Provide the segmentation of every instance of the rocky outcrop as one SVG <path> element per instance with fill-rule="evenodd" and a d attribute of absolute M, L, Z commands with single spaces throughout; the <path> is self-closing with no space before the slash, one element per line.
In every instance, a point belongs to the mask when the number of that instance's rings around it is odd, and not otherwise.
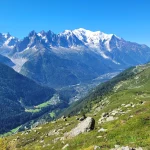
<path fill-rule="evenodd" d="M 74 137 L 82 133 L 87 132 L 88 132 L 94 129 L 95 125 L 95 121 L 94 118 L 88 117 L 87 118 L 77 125 L 78 126 L 74 128 L 69 132 L 64 134 L 64 137 L 65 139 L 69 139 Z"/>
<path fill-rule="evenodd" d="M 143 101 L 138 102 L 140 103 L 135 104 L 132 102 L 131 102 L 128 104 L 122 104 L 120 107 L 120 108 L 115 109 L 110 112 L 106 112 L 102 113 L 101 117 L 98 122 L 98 124 L 100 124 L 111 121 L 117 120 L 119 116 L 126 114 L 129 112 L 135 107 L 144 103 Z M 132 118 L 133 116 L 134 115 L 129 116 Z"/>
<path fill-rule="evenodd" d="M 100 124 L 106 122 L 112 121 L 118 119 L 117 117 L 113 117 L 116 115 L 112 115 L 109 113 L 103 113 L 101 116 L 101 117 L 98 122 L 98 124 Z"/>

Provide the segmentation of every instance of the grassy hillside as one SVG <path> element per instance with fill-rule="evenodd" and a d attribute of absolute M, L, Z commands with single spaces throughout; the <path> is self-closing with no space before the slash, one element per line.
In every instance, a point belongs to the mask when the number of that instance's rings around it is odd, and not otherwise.
<path fill-rule="evenodd" d="M 15 134 L 17 135 L 10 136 L 3 140 L 3 144 L 7 146 L 10 149 L 15 148 L 18 150 L 49 150 L 53 149 L 61 150 L 66 144 L 70 145 L 65 150 L 94 150 L 94 146 L 99 146 L 103 150 L 108 150 L 115 147 L 115 145 L 136 147 L 141 147 L 146 150 L 150 149 L 150 96 L 150 64 L 131 68 L 127 70 L 108 82 L 103 84 L 98 87 L 85 99 L 75 104 L 76 108 L 72 110 L 70 109 L 74 107 L 69 107 L 68 115 L 70 111 L 73 114 L 78 113 L 78 115 L 70 117 L 66 119 L 59 119 L 54 122 L 46 123 L 45 125 L 23 132 Z M 77 136 L 72 139 L 63 140 L 64 133 L 68 132 L 80 122 L 76 118 L 80 117 L 79 112 L 85 112 L 86 116 L 90 116 L 94 118 L 96 122 L 95 129 L 89 132 L 84 133 Z"/>
<path fill-rule="evenodd" d="M 119 82 L 123 81 L 128 80 L 138 73 L 139 71 L 134 67 L 132 67 L 124 71 L 109 81 L 106 82 L 101 84 L 87 95 L 86 97 L 80 100 L 73 104 L 68 108 L 61 114 L 60 113 L 60 117 L 62 115 L 74 115 L 78 113 L 80 111 L 82 111 L 82 113 L 85 113 L 91 110 L 93 104 L 94 104 L 100 101 L 103 97 L 104 96 L 109 94 L 113 92 L 113 90 L 114 86 L 118 84 Z M 132 70 L 135 69 L 135 71 Z"/>

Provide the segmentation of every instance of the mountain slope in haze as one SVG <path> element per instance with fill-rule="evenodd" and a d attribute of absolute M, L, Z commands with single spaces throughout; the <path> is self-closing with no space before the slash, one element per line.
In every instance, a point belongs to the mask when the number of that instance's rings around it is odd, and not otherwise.
<path fill-rule="evenodd" d="M 0 63 L 0 114 L 1 112 L 0 121 L 0 127 L 1 125 L 0 133 L 8 131 L 8 130 L 13 128 L 28 121 L 34 117 L 31 113 L 26 111 L 26 109 L 28 109 L 50 100 L 56 92 L 55 90 L 47 87 L 43 87 L 39 85 L 35 82 L 22 75 L 19 74 L 12 69 L 7 66 Z"/>
<path fill-rule="evenodd" d="M 21 69 L 20 73 L 36 81 L 45 85 L 47 85 L 50 87 L 60 88 L 64 86 L 77 84 L 81 82 L 85 82 L 97 77 L 100 73 L 105 72 L 109 72 L 111 69 L 106 66 L 102 65 L 101 66 L 102 71 L 99 71 L 99 67 L 96 66 L 97 63 L 101 63 L 101 61 L 96 59 L 92 61 L 93 57 L 90 56 L 90 54 L 86 54 L 89 56 L 78 56 L 83 58 L 84 63 L 76 60 L 67 59 L 62 57 L 59 57 L 52 52 L 50 52 L 45 50 L 42 52 L 38 52 L 33 59 L 31 59 L 24 64 Z"/>
<path fill-rule="evenodd" d="M 13 67 L 15 64 L 8 58 L 2 55 L 0 55 L 0 63 L 2 63 L 10 67 Z"/>
<path fill-rule="evenodd" d="M 20 150 L 29 149 L 27 150 L 39 149 L 43 150 L 54 149 L 60 150 L 62 149 L 75 150 L 79 149 L 84 150 L 93 150 L 97 148 L 104 150 L 117 150 L 124 149 L 147 150 L 150 148 L 149 144 L 150 138 L 150 129 L 149 131 L 150 123 L 150 116 L 149 118 L 150 108 L 150 64 L 133 67 L 123 72 L 116 77 L 109 81 L 100 85 L 93 91 L 84 99 L 77 102 L 77 104 L 72 106 L 78 106 L 75 108 L 70 106 L 70 110 L 67 109 L 69 115 L 74 113 L 75 116 L 64 118 L 59 119 L 54 122 L 50 122 L 42 126 L 28 130 L 24 132 L 18 133 L 7 138 L 4 142 L 8 142 L 10 146 L 16 147 Z M 64 138 L 66 133 L 67 133 L 76 127 L 76 125 L 80 123 L 79 119 L 84 112 L 86 116 L 90 116 L 94 118 L 96 123 L 95 125 L 95 129 L 88 132 L 82 133 L 72 138 L 68 139 Z M 65 111 L 66 116 L 68 114 Z"/>
<path fill-rule="evenodd" d="M 51 31 L 46 32 L 44 31 L 37 33 L 35 31 L 31 31 L 28 36 L 21 40 L 16 42 L 15 46 L 9 50 L 9 53 L 3 53 L 5 48 L 1 46 L 0 53 L 9 56 L 16 65 L 17 66 L 13 67 L 16 71 L 42 84 L 47 85 L 51 87 L 55 87 L 59 88 L 71 85 L 78 84 L 91 81 L 93 79 L 103 74 L 122 70 L 131 66 L 142 64 L 150 61 L 150 49 L 148 46 L 135 43 L 127 41 L 113 34 L 107 34 L 100 31 L 94 32 L 80 28 L 81 29 L 70 30 L 66 30 L 60 34 L 56 34 Z M 52 73 L 55 67 L 54 73 Z"/>

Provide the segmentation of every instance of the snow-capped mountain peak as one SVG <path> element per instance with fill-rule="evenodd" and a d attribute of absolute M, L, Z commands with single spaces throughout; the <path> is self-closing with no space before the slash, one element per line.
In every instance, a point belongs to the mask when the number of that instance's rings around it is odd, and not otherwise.
<path fill-rule="evenodd" d="M 14 47 L 18 41 L 18 39 L 12 36 L 8 33 L 2 33 L 4 34 L 0 34 L 0 46 L 11 48 L 15 48 Z"/>
<path fill-rule="evenodd" d="M 37 33 L 37 36 L 43 39 L 43 41 L 44 39 L 46 43 L 47 41 L 47 34 L 43 29 L 41 32 Z"/>
<path fill-rule="evenodd" d="M 8 33 L 4 33 L 1 35 L 3 35 L 5 39 L 6 37 L 6 39 L 10 37 L 11 35 Z"/>
<path fill-rule="evenodd" d="M 44 39 L 45 43 L 49 43 L 47 44 L 52 45 L 52 41 L 54 40 L 53 37 L 54 39 L 57 35 L 50 30 L 46 32 L 43 30 L 41 32 L 37 33 L 38 37 L 40 37 L 43 41 Z"/>
<path fill-rule="evenodd" d="M 73 36 L 73 32 L 70 30 L 65 30 L 65 31 L 57 35 L 60 37 L 63 36 L 67 37 L 68 40 L 70 36 Z"/>
<path fill-rule="evenodd" d="M 80 29 L 70 30 L 66 30 L 63 32 L 59 34 L 58 35 L 59 38 L 63 39 L 63 42 L 65 39 L 65 43 L 69 42 L 69 44 L 64 44 L 70 47 L 75 46 L 75 45 L 78 46 L 85 46 L 89 48 L 92 48 L 101 49 L 101 47 L 105 47 L 108 51 L 111 51 L 110 44 L 111 39 L 114 37 L 118 39 L 118 40 L 122 39 L 113 34 L 107 34 L 100 31 L 93 31 L 87 30 L 83 28 L 78 28 Z"/>
<path fill-rule="evenodd" d="M 44 30 L 38 33 L 37 34 L 34 30 L 30 32 L 27 38 L 29 39 L 28 44 L 30 44 L 26 47 L 34 47 L 37 42 L 36 41 L 44 46 L 49 47 L 57 47 L 70 48 L 74 47 L 75 49 L 79 47 L 83 47 L 85 48 L 101 50 L 101 48 L 111 51 L 110 40 L 111 42 L 112 38 L 116 38 L 119 40 L 121 39 L 119 38 L 113 34 L 107 34 L 100 31 L 92 31 L 81 28 L 73 30 L 66 30 L 63 32 L 59 34 L 56 34 L 51 31 L 45 32 Z"/>
<path fill-rule="evenodd" d="M 66 35 L 68 34 L 72 34 L 72 31 L 70 30 L 66 30 L 62 33 Z"/>
<path fill-rule="evenodd" d="M 112 34 L 106 34 L 100 31 L 95 31 L 95 32 L 81 28 L 73 30 L 73 32 L 80 40 L 84 40 L 83 39 L 84 36 L 88 38 L 86 39 L 92 39 L 94 41 L 99 40 L 97 41 L 101 40 L 104 41 L 102 40 L 112 39 L 110 38 L 114 35 Z"/>
<path fill-rule="evenodd" d="M 91 47 L 94 48 L 100 48 L 102 42 L 103 44 L 104 42 L 105 47 L 110 51 L 110 48 L 109 43 L 113 36 L 116 36 L 113 34 L 107 34 L 100 31 L 95 31 L 95 32 L 81 28 L 77 29 L 76 29 L 72 31 L 75 36 L 84 43 L 85 43 L 85 45 L 91 48 Z"/>

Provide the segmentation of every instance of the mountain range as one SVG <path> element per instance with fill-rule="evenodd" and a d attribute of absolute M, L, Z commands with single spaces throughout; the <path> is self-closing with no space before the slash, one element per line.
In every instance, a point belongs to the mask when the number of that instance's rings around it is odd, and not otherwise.
<path fill-rule="evenodd" d="M 95 143 L 99 148 L 106 149 L 113 148 L 117 144 L 122 145 L 127 144 L 133 147 L 141 146 L 145 148 L 149 148 L 149 134 L 148 130 L 149 122 L 149 84 L 150 64 L 142 65 L 150 60 L 150 48 L 147 46 L 127 41 L 113 34 L 108 34 L 98 31 L 94 32 L 80 28 L 75 30 L 66 30 L 60 34 L 56 34 L 51 31 L 46 32 L 44 31 L 37 33 L 34 31 L 30 32 L 28 36 L 21 40 L 10 35 L 9 33 L 5 34 L 0 34 L 0 123 L 0 134 L 6 133 L 6 135 L 16 133 L 23 130 L 28 130 L 16 135 L 10 136 L 6 139 L 0 139 L 0 147 L 4 146 L 8 149 L 64 149 L 72 149 L 81 148 L 81 143 L 85 143 L 81 149 L 95 149 Z M 91 127 L 88 133 L 82 130 L 80 126 L 85 121 L 87 126 L 86 115 L 90 116 L 94 122 Z M 111 78 L 126 68 L 129 68 L 118 75 L 109 81 L 101 84 L 96 88 L 93 87 Z M 48 123 L 47 122 L 61 117 L 63 115 L 61 119 Z M 77 129 L 77 137 L 73 138 L 75 130 Z M 72 139 L 65 140 L 66 135 Z M 130 66 L 140 65 L 134 68 Z M 39 127 L 40 123 L 45 125 Z M 72 104 L 75 100 L 80 100 Z M 122 141 L 123 138 L 127 139 Z"/>
<path fill-rule="evenodd" d="M 60 34 L 56 34 L 51 31 L 46 32 L 44 31 L 37 33 L 35 31 L 31 31 L 28 36 L 21 40 L 12 36 L 9 34 L 0 34 L 0 54 L 1 54 L 9 58 L 14 64 L 12 67 L 18 72 L 41 84 L 51 87 L 56 88 L 61 88 L 67 86 L 79 84 L 88 82 L 104 74 L 112 72 L 119 71 L 132 66 L 145 63 L 150 61 L 150 49 L 148 46 L 139 44 L 132 42 L 127 41 L 113 34 L 107 34 L 100 31 L 93 32 L 82 28 L 72 30 L 66 30 Z"/>

